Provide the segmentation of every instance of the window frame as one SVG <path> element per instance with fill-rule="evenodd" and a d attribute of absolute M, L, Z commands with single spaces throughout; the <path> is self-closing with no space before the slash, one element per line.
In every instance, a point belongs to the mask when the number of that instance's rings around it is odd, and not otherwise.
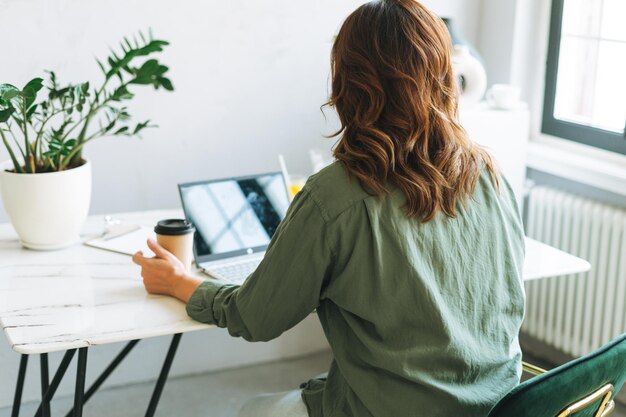
<path fill-rule="evenodd" d="M 547 134 L 591 146 L 626 155 L 626 129 L 621 133 L 568 121 L 561 120 L 554 117 L 554 112 L 561 40 L 564 0 L 552 0 L 546 68 L 543 112 L 542 117 L 541 132 Z"/>

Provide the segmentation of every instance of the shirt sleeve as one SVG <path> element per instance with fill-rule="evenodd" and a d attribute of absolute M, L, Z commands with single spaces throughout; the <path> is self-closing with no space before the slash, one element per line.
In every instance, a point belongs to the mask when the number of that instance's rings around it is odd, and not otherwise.
<path fill-rule="evenodd" d="M 327 243 L 328 227 L 316 202 L 306 186 L 295 198 L 288 210 L 285 218 L 278 227 L 258 268 L 250 275 L 242 286 L 226 284 L 211 280 L 207 280 L 196 289 L 187 304 L 187 313 L 194 319 L 221 327 L 226 327 L 232 336 L 239 336 L 249 341 L 267 341 L 275 338 L 301 321 L 318 306 L 322 289 L 329 276 L 332 263 L 332 252 Z"/>

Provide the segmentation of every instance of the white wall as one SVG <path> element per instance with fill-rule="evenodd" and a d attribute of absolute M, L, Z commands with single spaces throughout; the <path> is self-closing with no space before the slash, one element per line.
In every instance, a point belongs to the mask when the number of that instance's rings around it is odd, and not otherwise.
<path fill-rule="evenodd" d="M 476 46 L 479 40 L 480 30 L 480 16 L 482 9 L 482 4 L 483 0 L 421 0 L 421 3 L 436 13 L 441 17 L 448 17 L 453 19 L 462 37 Z"/>
<path fill-rule="evenodd" d="M 513 56 L 515 32 L 518 22 L 516 18 L 518 14 L 518 0 L 481 0 L 478 26 L 479 30 L 477 47 L 484 61 L 488 76 L 489 85 L 496 83 L 510 83 L 513 70 Z"/>
<path fill-rule="evenodd" d="M 163 62 L 169 65 L 176 92 L 168 93 L 136 88 L 137 98 L 130 108 L 138 119 L 150 118 L 161 127 L 146 132 L 143 139 L 105 138 L 89 147 L 86 154 L 94 163 L 94 182 L 91 212 L 95 214 L 143 209 L 167 208 L 179 206 L 176 186 L 178 182 L 272 170 L 278 169 L 276 154 L 283 152 L 292 171 L 307 173 L 310 169 L 307 152 L 310 147 L 330 148 L 332 141 L 321 136 L 334 131 L 336 124 L 331 112 L 327 122 L 318 109 L 327 97 L 329 53 L 333 36 L 344 18 L 361 0 L 319 0 L 312 2 L 288 0 L 185 0 L 176 2 L 161 0 L 0 0 L 0 48 L 1 52 L 0 81 L 22 85 L 32 77 L 42 75 L 45 68 L 55 70 L 61 81 L 74 82 L 101 79 L 93 57 L 105 57 L 110 46 L 123 36 L 151 27 L 157 36 L 170 41 L 171 45 L 163 55 Z M 279 358 L 321 349 L 327 346 L 315 318 L 311 317 L 287 335 L 272 343 L 252 345 L 229 338 L 225 331 L 202 332 L 184 337 L 173 371 L 176 375 Z M 116 384 L 155 378 L 168 341 L 163 338 L 143 341 L 111 381 Z M 474 42 L 478 39 L 478 16 L 480 0 L 427 0 L 426 4 L 442 15 L 454 18 L 464 36 Z M 4 336 L 0 336 L 0 407 L 10 404 L 19 357 L 11 352 Z M 89 358 L 94 377 L 120 346 L 94 348 Z M 32 359 L 25 399 L 37 399 L 37 361 Z M 60 394 L 71 393 L 71 381 L 61 387 Z M 6 151 L 0 149 L 0 160 L 7 159 Z M 0 208 L 0 222 L 7 219 Z M 60 355 L 53 355 L 52 362 L 58 361 Z"/>
<path fill-rule="evenodd" d="M 54 69 L 64 81 L 97 80 L 101 78 L 93 57 L 106 57 L 109 45 L 114 47 L 119 38 L 150 26 L 156 35 L 172 43 L 163 56 L 176 89 L 175 93 L 155 92 L 148 88 L 135 88 L 138 96 L 130 108 L 139 119 L 150 118 L 161 127 L 145 132 L 143 140 L 104 138 L 88 147 L 86 154 L 94 163 L 93 213 L 178 206 L 177 182 L 271 170 L 277 169 L 277 153 L 283 152 L 294 171 L 309 170 L 306 150 L 313 146 L 329 148 L 333 141 L 320 137 L 335 127 L 327 123 L 318 108 L 326 99 L 329 52 L 333 36 L 343 18 L 362 1 L 341 1 L 296 2 L 285 0 L 259 1 L 180 1 L 173 8 L 171 2 L 146 0 L 93 2 L 74 0 L 15 0 L 2 3 L 2 34 L 24 33 L 24 25 L 30 28 L 24 37 L 2 36 L 3 60 L 11 56 L 12 65 L 2 65 L 1 79 L 20 85 L 46 69 Z"/>
<path fill-rule="evenodd" d="M 0 82 L 9 82 L 21 86 L 32 77 L 43 75 L 43 69 L 55 69 L 61 81 L 76 82 L 87 79 L 98 83 L 100 75 L 93 57 L 104 58 L 121 37 L 151 27 L 156 35 L 172 43 L 163 55 L 176 89 L 175 93 L 155 92 L 148 88 L 135 88 L 137 97 L 130 107 L 137 120 L 149 118 L 161 127 L 145 132 L 143 139 L 103 138 L 87 147 L 86 154 L 94 163 L 92 213 L 101 213 L 178 206 L 176 184 L 183 181 L 243 174 L 277 169 L 277 154 L 283 152 L 292 171 L 307 173 L 310 169 L 307 152 L 312 146 L 329 150 L 334 140 L 321 138 L 335 128 L 333 113 L 328 111 L 328 123 L 318 109 L 327 97 L 329 53 L 333 37 L 344 17 L 363 1 L 355 0 L 306 2 L 283 0 L 248 1 L 232 0 L 227 2 L 188 0 L 178 2 L 138 0 L 101 2 L 73 0 L 0 0 L 2 64 L 0 68 Z M 428 1 L 424 2 L 440 15 L 453 17 L 466 38 L 476 42 L 479 0 Z M 7 159 L 6 151 L 1 149 L 0 160 Z M 7 220 L 4 211 L 0 209 L 0 221 Z"/>
<path fill-rule="evenodd" d="M 540 0 L 527 0 L 519 4 L 516 17 L 517 22 L 514 40 L 512 82 L 521 86 L 524 100 L 528 102 L 532 110 L 531 127 L 531 136 L 535 138 L 539 137 L 543 105 L 547 54 L 551 8 L 551 3 Z"/>

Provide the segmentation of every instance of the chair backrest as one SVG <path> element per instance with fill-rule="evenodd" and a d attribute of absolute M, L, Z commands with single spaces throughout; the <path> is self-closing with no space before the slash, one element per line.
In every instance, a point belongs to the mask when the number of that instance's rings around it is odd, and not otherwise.
<path fill-rule="evenodd" d="M 574 417 L 589 417 L 609 414 L 597 414 L 602 402 L 609 403 L 621 388 L 626 378 L 626 335 L 623 335 L 590 354 L 577 359 L 523 382 L 511 391 L 496 404 L 489 414 L 489 417 L 562 417 L 570 415 Z"/>

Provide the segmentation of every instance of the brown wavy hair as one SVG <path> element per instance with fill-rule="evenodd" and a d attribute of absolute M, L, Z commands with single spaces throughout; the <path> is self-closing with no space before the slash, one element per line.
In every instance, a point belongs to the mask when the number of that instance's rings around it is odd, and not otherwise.
<path fill-rule="evenodd" d="M 335 158 L 343 164 L 350 175 L 355 175 L 369 192 L 378 195 L 387 194 L 389 182 L 398 187 L 405 193 L 407 214 L 429 222 L 439 210 L 449 217 L 455 217 L 456 201 L 464 201 L 472 195 L 482 168 L 486 167 L 497 187 L 498 175 L 494 162 L 486 151 L 471 141 L 457 120 L 458 98 L 457 80 L 452 71 L 451 55 L 452 47 L 450 36 L 443 21 L 415 0 L 380 0 L 363 4 L 345 20 L 335 40 L 331 55 L 332 93 L 327 105 L 335 107 L 342 126 L 332 137 L 341 135 L 333 151 Z"/>

